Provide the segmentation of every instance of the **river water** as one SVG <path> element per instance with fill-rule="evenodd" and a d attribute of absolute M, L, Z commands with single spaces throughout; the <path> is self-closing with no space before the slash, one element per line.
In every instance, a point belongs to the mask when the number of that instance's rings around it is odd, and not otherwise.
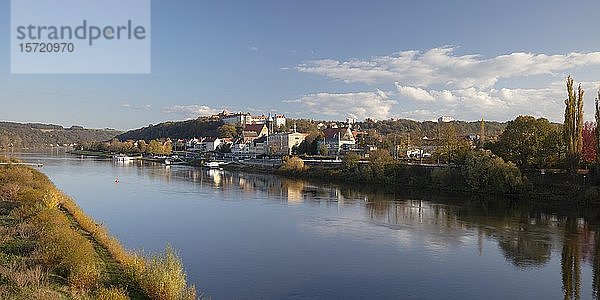
<path fill-rule="evenodd" d="M 62 190 L 74 198 L 87 213 L 103 224 L 129 248 L 151 252 L 163 250 L 168 243 L 179 250 L 191 283 L 214 299 L 524 299 L 595 298 L 600 282 L 600 237 L 598 231 L 599 210 L 575 208 L 571 205 L 561 208 L 501 199 L 431 195 L 426 193 L 387 192 L 375 187 L 343 187 L 282 178 L 274 176 L 142 163 L 121 164 L 106 160 L 80 157 L 51 151 L 42 153 L 23 153 L 16 155 L 26 162 L 43 162 L 41 170 Z"/>

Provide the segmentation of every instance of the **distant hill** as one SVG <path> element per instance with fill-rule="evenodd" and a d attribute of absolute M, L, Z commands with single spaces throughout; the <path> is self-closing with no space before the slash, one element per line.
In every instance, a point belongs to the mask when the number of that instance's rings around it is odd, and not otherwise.
<path fill-rule="evenodd" d="M 149 140 L 165 138 L 178 139 L 187 139 L 196 137 L 219 136 L 219 127 L 224 124 L 214 118 L 202 117 L 197 119 L 177 122 L 166 122 L 141 128 L 123 133 L 117 137 L 120 141 L 133 140 Z M 440 127 L 438 123 L 429 121 L 421 122 L 403 119 L 396 120 L 387 120 L 375 122 L 368 121 L 356 123 L 354 127 L 361 130 L 375 130 L 381 135 L 410 133 L 415 137 L 420 137 L 427 136 L 431 138 L 436 138 Z M 310 132 L 317 131 L 317 124 L 322 123 L 328 124 L 332 122 L 320 121 L 315 121 L 303 119 L 288 119 L 286 126 L 280 129 L 286 131 L 292 129 L 295 123 L 299 132 Z M 480 134 L 480 122 L 474 122 L 454 121 L 453 123 L 457 129 L 457 133 L 461 135 L 476 134 Z M 490 121 L 485 121 L 485 135 L 489 137 L 495 137 L 502 133 L 507 123 L 503 123 Z"/>
<path fill-rule="evenodd" d="M 214 119 L 204 118 L 199 118 L 194 120 L 181 121 L 177 122 L 166 122 L 155 125 L 151 125 L 138 129 L 129 131 L 119 135 L 117 137 L 120 141 L 133 140 L 150 140 L 163 138 L 180 139 L 188 139 L 196 137 L 219 136 L 218 128 L 223 124 L 219 121 Z"/>
<path fill-rule="evenodd" d="M 0 147 L 5 149 L 11 145 L 15 148 L 36 148 L 47 147 L 51 145 L 59 145 L 77 143 L 87 141 L 105 141 L 111 139 L 122 132 L 109 129 L 86 129 L 80 126 L 73 126 L 69 128 L 65 128 L 59 125 L 31 123 L 26 124 L 9 122 L 0 122 Z"/>
<path fill-rule="evenodd" d="M 440 127 L 438 122 L 426 121 L 422 122 L 404 119 L 399 119 L 397 120 L 387 120 L 375 122 L 361 122 L 357 124 L 364 130 L 375 129 L 381 134 L 385 135 L 389 134 L 410 132 L 412 135 L 420 137 L 426 136 L 430 138 L 437 138 Z M 474 122 L 456 121 L 452 121 L 459 135 L 480 134 L 480 125 L 481 125 L 479 121 Z M 485 136 L 490 137 L 495 137 L 501 134 L 504 130 L 506 128 L 507 122 L 485 121 Z"/>

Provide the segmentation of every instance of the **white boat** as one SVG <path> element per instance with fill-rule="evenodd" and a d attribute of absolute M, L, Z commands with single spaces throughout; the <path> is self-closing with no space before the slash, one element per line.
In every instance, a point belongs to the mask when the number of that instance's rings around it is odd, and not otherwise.
<path fill-rule="evenodd" d="M 114 156 L 113 157 L 113 161 L 125 163 L 130 162 L 131 162 L 136 158 L 124 155 L 116 155 Z"/>
<path fill-rule="evenodd" d="M 220 162 L 207 162 L 203 165 L 206 167 L 212 169 L 218 169 L 220 166 Z"/>

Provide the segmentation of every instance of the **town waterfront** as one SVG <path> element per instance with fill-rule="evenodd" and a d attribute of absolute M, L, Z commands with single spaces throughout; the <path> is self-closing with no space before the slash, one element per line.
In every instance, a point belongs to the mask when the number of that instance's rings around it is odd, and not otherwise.
<path fill-rule="evenodd" d="M 159 251 L 168 243 L 180 251 L 190 282 L 214 299 L 282 299 L 384 299 L 412 298 L 417 299 L 499 299 L 520 298 L 555 299 L 567 294 L 576 298 L 595 298 L 600 281 L 600 248 L 597 217 L 599 210 L 591 208 L 561 208 L 483 197 L 400 194 L 360 187 L 342 187 L 263 175 L 138 162 L 118 163 L 109 159 L 83 158 L 54 151 L 16 154 L 23 161 L 44 164 L 41 170 L 62 190 L 74 198 L 84 211 L 109 228 L 128 248 L 143 249 L 148 252 Z"/>

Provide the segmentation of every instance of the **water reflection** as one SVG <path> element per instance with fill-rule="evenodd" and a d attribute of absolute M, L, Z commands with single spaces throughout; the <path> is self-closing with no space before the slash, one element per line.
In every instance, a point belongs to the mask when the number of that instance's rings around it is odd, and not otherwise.
<path fill-rule="evenodd" d="M 391 200 L 397 195 L 383 192 L 364 191 L 332 185 L 313 184 L 300 180 L 283 179 L 272 176 L 217 171 L 185 170 L 195 175 L 191 176 L 209 182 L 214 186 L 233 187 L 244 193 L 268 192 L 270 198 L 276 198 L 289 205 L 297 205 L 301 203 L 320 204 L 342 208 L 349 206 L 359 206 L 364 207 L 369 220 L 374 224 L 399 231 L 410 228 L 410 234 L 419 233 L 430 248 L 441 247 L 447 248 L 460 245 L 471 238 L 477 238 L 478 250 L 481 256 L 483 249 L 483 241 L 487 239 L 494 240 L 507 261 L 519 270 L 543 268 L 550 261 L 553 251 L 560 251 L 562 283 L 565 299 L 581 299 L 582 264 L 589 264 L 592 269 L 592 296 L 598 299 L 600 282 L 600 236 L 594 220 L 590 221 L 571 212 L 565 215 L 558 213 L 563 210 L 559 207 L 535 207 L 525 204 L 519 204 L 509 199 L 470 199 L 459 201 L 453 198 L 446 199 L 441 197 L 423 200 Z M 593 215 L 589 209 L 587 215 Z"/>
<path fill-rule="evenodd" d="M 464 240 L 477 239 L 478 250 L 481 256 L 483 240 L 489 239 L 494 240 L 508 262 L 517 269 L 524 270 L 544 267 L 551 259 L 553 251 L 561 251 L 561 267 L 564 295 L 565 299 L 579 299 L 581 295 L 581 264 L 589 264 L 593 272 L 592 294 L 597 298 L 600 284 L 600 252 L 599 233 L 594 220 L 589 220 L 571 211 L 567 214 L 559 214 L 563 209 L 556 207 L 533 206 L 529 204 L 520 204 L 509 199 L 466 199 L 458 200 L 454 197 L 426 197 L 416 200 L 396 200 L 404 197 L 383 191 L 371 191 L 325 184 L 316 184 L 305 181 L 281 178 L 273 176 L 187 168 L 153 169 L 149 174 L 169 180 L 173 177 L 190 179 L 196 182 L 220 188 L 224 194 L 233 190 L 241 194 L 265 193 L 270 200 L 276 199 L 281 203 L 289 205 L 298 205 L 302 204 L 344 207 L 353 206 L 364 207 L 367 217 L 373 224 L 401 231 L 408 227 L 412 234 L 418 232 L 430 247 L 449 247 L 461 245 Z M 592 211 L 587 210 L 587 215 L 593 215 Z M 254 197 L 241 197 L 246 200 Z"/>

